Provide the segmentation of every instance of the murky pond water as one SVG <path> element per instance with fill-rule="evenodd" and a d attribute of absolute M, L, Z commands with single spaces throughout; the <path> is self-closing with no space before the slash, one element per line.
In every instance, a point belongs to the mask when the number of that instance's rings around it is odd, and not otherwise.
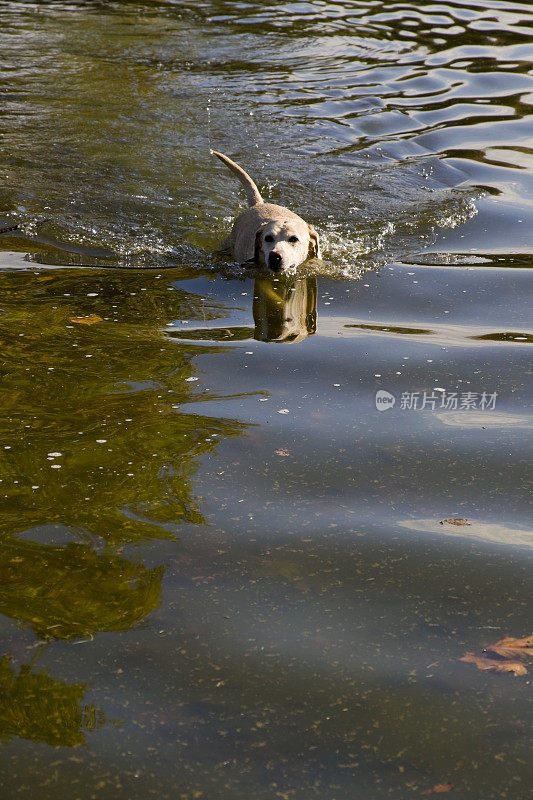
<path fill-rule="evenodd" d="M 468 652 L 479 658 L 498 639 L 531 635 L 531 318 L 533 247 L 533 11 L 528 3 L 471 0 L 363 2 L 4 2 L 0 7 L 0 227 L 20 226 L 0 235 L 0 508 L 0 775 L 4 798 L 99 800 L 169 798 L 373 800 L 443 793 L 472 800 L 531 796 L 531 655 L 521 652 L 525 675 L 484 671 L 460 660 Z M 323 241 L 323 258 L 277 280 L 224 262 L 215 252 L 245 200 L 234 179 L 208 150 L 226 151 L 252 174 L 267 199 L 290 206 L 315 225 Z"/>

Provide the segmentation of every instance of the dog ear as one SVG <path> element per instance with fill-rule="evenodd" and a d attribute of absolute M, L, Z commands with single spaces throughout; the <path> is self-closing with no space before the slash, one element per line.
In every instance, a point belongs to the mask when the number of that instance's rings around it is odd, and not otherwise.
<path fill-rule="evenodd" d="M 254 262 L 257 264 L 262 264 L 264 267 L 264 256 L 262 248 L 262 237 L 263 225 L 256 231 L 254 245 Z"/>
<path fill-rule="evenodd" d="M 321 253 L 319 239 L 318 234 L 313 226 L 310 224 L 308 225 L 310 242 L 309 245 L 309 257 L 321 258 Z"/>

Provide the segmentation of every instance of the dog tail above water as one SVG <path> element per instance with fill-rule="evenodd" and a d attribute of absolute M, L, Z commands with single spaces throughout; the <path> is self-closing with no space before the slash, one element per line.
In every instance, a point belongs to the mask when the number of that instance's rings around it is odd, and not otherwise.
<path fill-rule="evenodd" d="M 239 178 L 245 190 L 249 206 L 251 207 L 264 202 L 255 183 L 247 173 L 237 164 L 223 154 L 217 151 L 211 150 L 211 153 L 219 158 L 230 170 L 235 175 Z"/>

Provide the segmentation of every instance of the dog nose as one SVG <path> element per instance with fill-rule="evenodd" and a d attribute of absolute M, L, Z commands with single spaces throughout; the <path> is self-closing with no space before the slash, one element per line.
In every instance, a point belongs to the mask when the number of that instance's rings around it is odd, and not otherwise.
<path fill-rule="evenodd" d="M 281 254 L 275 251 L 270 251 L 268 258 L 268 264 L 271 269 L 275 271 L 280 270 L 282 258 Z"/>

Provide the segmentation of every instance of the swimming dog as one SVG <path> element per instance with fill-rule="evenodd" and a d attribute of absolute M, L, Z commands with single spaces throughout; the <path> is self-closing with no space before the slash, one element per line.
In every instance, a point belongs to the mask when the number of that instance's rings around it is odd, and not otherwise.
<path fill-rule="evenodd" d="M 211 151 L 213 155 L 217 156 L 241 182 L 246 192 L 249 208 L 236 218 L 231 233 L 224 243 L 223 249 L 230 251 L 234 259 L 240 263 L 252 262 L 256 265 L 277 272 L 299 265 L 311 257 L 320 258 L 320 247 L 318 234 L 314 228 L 299 216 L 285 207 L 264 202 L 256 185 L 249 175 L 237 164 L 220 152 Z"/>

